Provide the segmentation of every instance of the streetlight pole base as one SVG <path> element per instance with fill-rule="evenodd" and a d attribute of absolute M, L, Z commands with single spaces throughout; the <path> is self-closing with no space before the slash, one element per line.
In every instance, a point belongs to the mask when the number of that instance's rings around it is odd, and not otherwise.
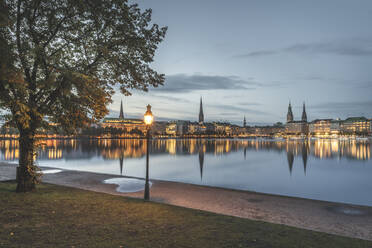
<path fill-rule="evenodd" d="M 149 192 L 149 185 L 148 181 L 146 181 L 144 195 L 144 200 L 149 201 L 150 196 L 148 195 L 150 195 Z"/>

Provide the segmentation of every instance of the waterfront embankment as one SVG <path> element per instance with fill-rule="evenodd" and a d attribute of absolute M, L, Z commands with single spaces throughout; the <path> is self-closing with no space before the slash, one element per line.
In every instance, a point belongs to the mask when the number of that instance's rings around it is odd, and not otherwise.
<path fill-rule="evenodd" d="M 253 192 L 201 186 L 182 183 L 152 180 L 151 195 L 151 200 L 158 202 L 238 217 L 280 224 L 333 234 L 369 240 L 372 240 L 372 207 L 368 207 L 322 201 L 257 193 Z M 121 193 L 116 191 L 117 185 L 107 184 L 102 183 L 105 179 L 120 177 L 112 175 L 77 171 L 63 170 L 62 172 L 51 174 L 44 174 L 43 181 L 49 183 L 128 197 L 143 198 L 143 191 L 131 193 Z M 15 164 L 1 164 L 0 171 L 1 179 L 6 180 L 15 178 Z"/>

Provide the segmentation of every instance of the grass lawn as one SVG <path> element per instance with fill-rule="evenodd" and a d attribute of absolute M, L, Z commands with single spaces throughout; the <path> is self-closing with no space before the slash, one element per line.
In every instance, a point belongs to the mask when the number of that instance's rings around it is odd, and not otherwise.
<path fill-rule="evenodd" d="M 226 216 L 200 211 L 117 196 L 46 184 L 39 185 L 38 190 L 32 193 L 20 194 L 15 193 L 16 184 L 12 182 L 0 182 L 0 247 L 154 247 L 260 247 L 264 248 L 275 247 L 339 247 L 372 247 L 372 242 L 348 238 L 316 232 L 280 225 Z"/>

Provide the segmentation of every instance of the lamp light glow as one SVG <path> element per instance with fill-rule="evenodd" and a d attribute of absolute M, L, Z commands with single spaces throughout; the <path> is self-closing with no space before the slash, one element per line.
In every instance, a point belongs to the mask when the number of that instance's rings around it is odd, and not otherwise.
<path fill-rule="evenodd" d="M 147 105 L 147 110 L 144 116 L 144 121 L 146 125 L 151 125 L 153 122 L 153 118 L 154 120 L 151 109 L 151 105 Z"/>
<path fill-rule="evenodd" d="M 151 125 L 153 121 L 153 116 L 149 115 L 145 115 L 144 117 L 144 121 L 146 125 Z"/>

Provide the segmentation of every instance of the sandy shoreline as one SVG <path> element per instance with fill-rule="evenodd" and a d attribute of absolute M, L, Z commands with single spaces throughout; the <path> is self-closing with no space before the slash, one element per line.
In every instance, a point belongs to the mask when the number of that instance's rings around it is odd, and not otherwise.
<path fill-rule="evenodd" d="M 372 240 L 372 207 L 368 207 L 291 197 L 281 196 L 236 190 L 201 186 L 181 183 L 153 180 L 153 185 L 150 191 L 151 200 L 173 205 L 197 209 L 244 218 L 259 220 L 334 234 L 351 237 Z M 54 174 L 46 174 L 42 177 L 44 182 L 89 190 L 111 194 L 139 198 L 143 198 L 143 191 L 132 193 L 120 193 L 116 191 L 117 185 L 108 184 L 104 184 L 103 180 L 119 176 L 86 172 L 73 171 L 63 170 L 62 172 Z M 8 180 L 15 179 L 15 165 L 0 163 L 0 180 Z"/>

